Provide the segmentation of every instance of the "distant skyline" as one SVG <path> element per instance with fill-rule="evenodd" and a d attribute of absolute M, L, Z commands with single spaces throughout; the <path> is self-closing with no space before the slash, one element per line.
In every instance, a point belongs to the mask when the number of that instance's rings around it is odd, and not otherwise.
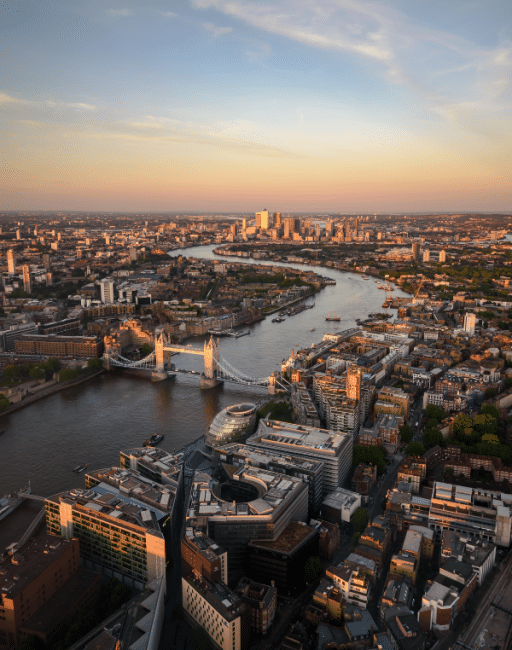
<path fill-rule="evenodd" d="M 176 0 L 168 2 L 41 0 L 8 0 L 0 10 L 0 210 L 55 210 L 132 212 L 251 213 L 266 207 L 271 211 L 313 213 L 511 212 L 512 208 L 512 7 L 508 0 L 484 3 L 467 0 L 392 0 L 368 2 L 357 0 Z"/>

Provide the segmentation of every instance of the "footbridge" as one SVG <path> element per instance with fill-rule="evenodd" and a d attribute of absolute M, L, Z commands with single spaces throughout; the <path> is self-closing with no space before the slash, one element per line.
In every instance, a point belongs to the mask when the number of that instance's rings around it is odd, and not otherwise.
<path fill-rule="evenodd" d="M 280 385 L 277 377 L 273 375 L 262 378 L 254 378 L 237 369 L 220 355 L 219 342 L 213 336 L 205 342 L 203 348 L 190 345 L 174 344 L 162 333 L 155 338 L 155 350 L 146 357 L 136 361 L 129 360 L 113 349 L 106 349 L 103 357 L 107 368 L 114 367 L 133 369 L 151 370 L 153 380 L 160 380 L 176 375 L 193 375 L 200 374 L 193 371 L 170 369 L 169 359 L 173 356 L 179 354 L 190 354 L 204 356 L 204 371 L 201 375 L 201 388 L 209 388 L 225 381 L 249 386 L 266 387 L 273 393 L 277 384 Z"/>

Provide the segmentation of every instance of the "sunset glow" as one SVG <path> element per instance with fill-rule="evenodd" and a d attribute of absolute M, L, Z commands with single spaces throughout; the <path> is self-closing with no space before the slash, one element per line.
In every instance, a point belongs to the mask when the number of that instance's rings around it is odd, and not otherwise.
<path fill-rule="evenodd" d="M 483 4 L 457 0 L 447 3 L 436 0 L 364 2 L 360 0 L 176 0 L 169 2 L 39 2 L 17 3 L 10 1 L 0 16 L 0 209 L 196 211 L 253 211 L 267 205 L 270 210 L 315 212 L 510 211 L 512 151 L 512 8 L 507 0 Z"/>

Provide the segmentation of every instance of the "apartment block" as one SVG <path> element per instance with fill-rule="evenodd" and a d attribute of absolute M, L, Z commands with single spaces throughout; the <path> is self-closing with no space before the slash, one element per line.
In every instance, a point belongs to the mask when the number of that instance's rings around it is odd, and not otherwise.
<path fill-rule="evenodd" d="M 111 486 L 100 484 L 88 490 L 74 489 L 46 498 L 45 503 L 47 529 L 49 533 L 62 536 L 67 539 L 77 537 L 80 542 L 80 554 L 85 568 L 99 571 L 108 576 L 113 576 L 139 589 L 165 574 L 166 556 L 165 539 L 160 526 L 170 519 L 170 515 L 122 493 Z"/>

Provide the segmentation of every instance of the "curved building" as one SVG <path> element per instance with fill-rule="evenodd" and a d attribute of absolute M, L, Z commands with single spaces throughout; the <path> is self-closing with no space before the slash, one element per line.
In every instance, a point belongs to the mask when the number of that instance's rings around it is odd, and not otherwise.
<path fill-rule="evenodd" d="M 229 406 L 216 415 L 209 428 L 205 437 L 205 444 L 210 448 L 239 440 L 245 436 L 251 434 L 253 430 L 256 418 L 256 405 L 249 403 L 242 403 Z"/>

